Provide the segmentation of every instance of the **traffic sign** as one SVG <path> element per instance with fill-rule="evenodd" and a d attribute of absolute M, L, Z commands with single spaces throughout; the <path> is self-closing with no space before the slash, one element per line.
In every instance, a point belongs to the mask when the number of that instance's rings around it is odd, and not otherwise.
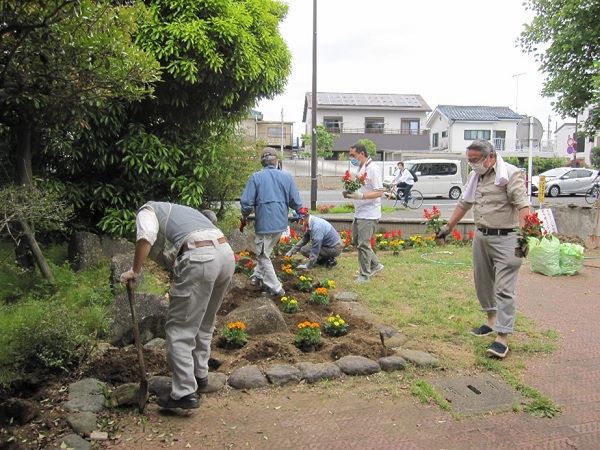
<path fill-rule="evenodd" d="M 574 148 L 572 147 L 572 143 L 567 149 L 567 153 L 570 154 L 572 154 L 574 152 Z"/>
<path fill-rule="evenodd" d="M 567 143 L 568 147 L 573 147 L 574 141 L 575 140 L 571 137 L 570 136 L 567 140 Z"/>

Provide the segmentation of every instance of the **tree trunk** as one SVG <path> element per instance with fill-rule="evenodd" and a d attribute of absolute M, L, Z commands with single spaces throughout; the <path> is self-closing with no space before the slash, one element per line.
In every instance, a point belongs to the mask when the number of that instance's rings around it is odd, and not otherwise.
<path fill-rule="evenodd" d="M 53 275 L 47 262 L 41 250 L 38 245 L 34 235 L 27 222 L 20 217 L 18 222 L 23 232 L 23 236 L 32 253 L 35 260 L 42 274 L 46 280 L 53 281 L 54 279 Z"/>
<path fill-rule="evenodd" d="M 15 161 L 18 178 L 18 184 L 23 185 L 32 186 L 33 182 L 32 169 L 32 142 L 34 133 L 30 124 L 25 123 L 17 126 L 17 137 Z M 41 272 L 45 279 L 52 281 L 54 278 L 49 266 L 41 250 L 38 245 L 34 234 L 29 225 L 20 213 L 18 216 L 18 222 L 22 230 L 24 238 Z"/>

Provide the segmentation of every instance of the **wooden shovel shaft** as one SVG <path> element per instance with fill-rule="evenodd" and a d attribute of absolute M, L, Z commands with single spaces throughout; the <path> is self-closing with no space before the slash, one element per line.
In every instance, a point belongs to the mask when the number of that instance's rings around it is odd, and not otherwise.
<path fill-rule="evenodd" d="M 134 280 L 127 281 L 127 290 L 133 324 L 134 338 L 137 351 L 140 375 L 140 381 L 139 400 L 138 404 L 140 413 L 144 413 L 145 406 L 149 395 L 148 390 L 148 381 L 146 375 L 145 364 L 140 336 L 136 311 L 134 303 L 134 288 L 133 286 Z"/>

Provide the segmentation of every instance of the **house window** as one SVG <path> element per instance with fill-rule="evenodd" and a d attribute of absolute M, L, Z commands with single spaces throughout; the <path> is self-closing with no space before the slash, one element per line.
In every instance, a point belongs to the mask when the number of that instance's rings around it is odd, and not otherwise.
<path fill-rule="evenodd" d="M 494 130 L 492 143 L 495 149 L 498 150 L 505 150 L 506 131 L 502 130 Z"/>
<path fill-rule="evenodd" d="M 281 138 L 282 136 L 282 130 L 284 138 L 286 134 L 285 132 L 285 128 L 279 127 L 268 127 L 267 133 L 269 138 Z"/>
<path fill-rule="evenodd" d="M 437 148 L 439 145 L 439 134 L 437 133 L 433 133 L 432 136 L 432 148 Z"/>
<path fill-rule="evenodd" d="M 489 130 L 465 130 L 464 133 L 464 139 L 467 140 L 490 140 L 491 136 L 491 131 Z"/>
<path fill-rule="evenodd" d="M 323 120 L 323 124 L 327 132 L 332 133 L 342 133 L 343 119 L 342 117 L 324 117 Z"/>
<path fill-rule="evenodd" d="M 384 131 L 384 118 L 382 117 L 378 117 L 376 118 L 365 118 L 365 133 L 383 133 Z"/>
<path fill-rule="evenodd" d="M 401 134 L 409 134 L 418 135 L 419 133 L 420 123 L 418 119 L 402 119 L 401 122 Z"/>
<path fill-rule="evenodd" d="M 442 131 L 441 136 L 443 138 L 447 138 L 448 136 L 448 132 L 446 131 Z"/>

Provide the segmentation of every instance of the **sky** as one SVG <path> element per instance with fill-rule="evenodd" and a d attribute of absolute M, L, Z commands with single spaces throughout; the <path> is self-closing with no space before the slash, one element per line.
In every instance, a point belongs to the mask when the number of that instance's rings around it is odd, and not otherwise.
<path fill-rule="evenodd" d="M 550 99 L 540 95 L 544 78 L 533 55 L 523 53 L 516 42 L 525 24 L 531 22 L 534 13 L 525 10 L 522 0 L 440 0 L 418 1 L 388 0 L 317 0 L 317 92 L 420 94 L 433 111 L 437 105 L 491 106 L 506 106 L 521 114 L 533 115 L 542 122 L 546 138 L 550 116 L 550 131 L 570 119 L 562 119 L 553 112 Z M 306 133 L 302 121 L 305 93 L 312 90 L 313 0 L 287 0 L 289 14 L 280 24 L 280 31 L 292 54 L 292 70 L 284 94 L 260 102 L 257 107 L 266 120 L 281 120 L 282 109 L 284 121 L 294 121 L 294 136 Z"/>

